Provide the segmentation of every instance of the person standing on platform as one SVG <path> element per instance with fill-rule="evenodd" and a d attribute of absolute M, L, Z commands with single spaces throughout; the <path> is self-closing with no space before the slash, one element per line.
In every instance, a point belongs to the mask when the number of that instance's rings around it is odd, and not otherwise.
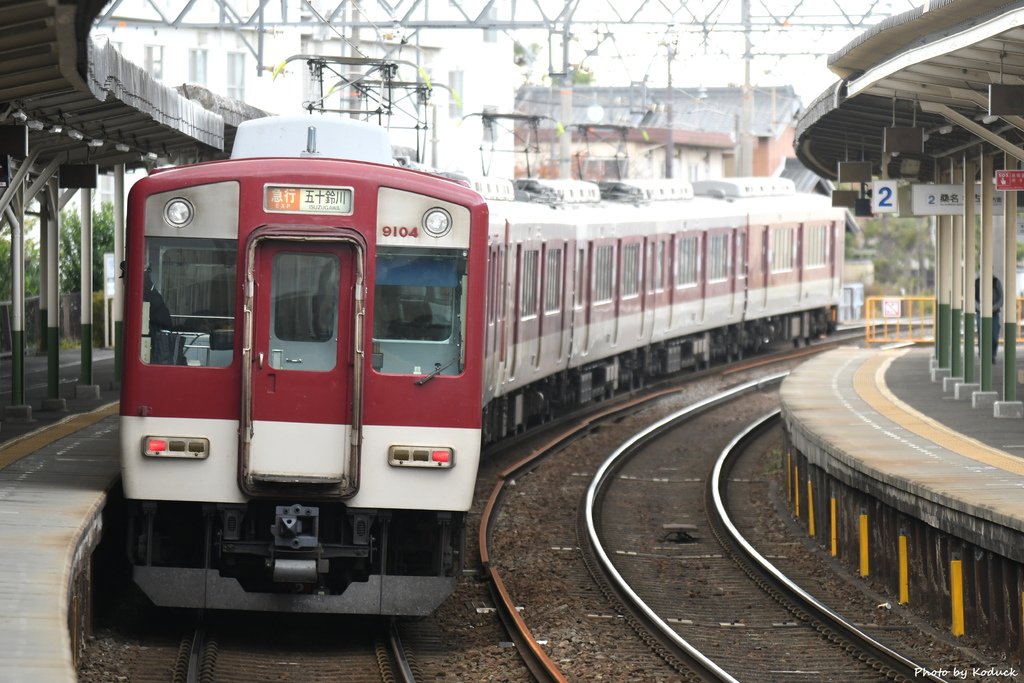
<path fill-rule="evenodd" d="M 992 359 L 995 360 L 998 349 L 998 344 L 1001 327 L 1001 308 L 1003 301 L 1003 292 L 1000 280 L 993 274 L 992 291 Z M 976 317 L 978 324 L 978 340 L 980 345 L 981 339 L 981 331 L 980 327 L 982 314 L 981 305 L 980 276 L 977 276 L 975 283 Z"/>

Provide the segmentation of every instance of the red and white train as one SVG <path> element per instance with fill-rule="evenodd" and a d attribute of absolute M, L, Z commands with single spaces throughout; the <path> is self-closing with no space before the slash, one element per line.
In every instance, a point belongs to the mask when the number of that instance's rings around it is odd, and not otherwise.
<path fill-rule="evenodd" d="M 844 216 L 823 197 L 796 195 L 786 180 L 753 179 L 698 183 L 697 188 L 664 182 L 595 184 L 567 181 L 484 182 L 475 190 L 451 179 L 395 166 L 385 132 L 374 126 L 319 116 L 255 120 L 239 127 L 232 159 L 158 171 L 134 186 L 129 198 L 121 426 L 123 484 L 129 510 L 129 553 L 135 581 L 156 604 L 168 606 L 407 615 L 430 613 L 453 590 L 462 565 L 465 515 L 470 508 L 482 442 L 493 441 L 570 407 L 596 400 L 654 377 L 755 349 L 773 340 L 806 340 L 832 329 L 840 296 Z"/>

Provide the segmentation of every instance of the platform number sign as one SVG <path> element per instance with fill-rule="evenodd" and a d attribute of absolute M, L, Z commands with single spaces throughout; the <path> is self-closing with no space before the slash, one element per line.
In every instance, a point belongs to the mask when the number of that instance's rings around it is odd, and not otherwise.
<path fill-rule="evenodd" d="M 897 213 L 898 209 L 897 196 L 897 181 L 893 180 L 877 180 L 872 183 L 871 209 L 873 214 Z"/>

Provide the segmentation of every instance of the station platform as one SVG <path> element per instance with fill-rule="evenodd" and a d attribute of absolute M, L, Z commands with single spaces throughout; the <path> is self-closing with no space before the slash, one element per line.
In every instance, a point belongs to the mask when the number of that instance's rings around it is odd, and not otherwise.
<path fill-rule="evenodd" d="M 1020 661 L 1024 539 L 1024 420 L 994 417 L 992 403 L 973 407 L 970 394 L 957 398 L 952 388 L 933 380 L 931 345 L 891 350 L 841 348 L 811 360 L 791 373 L 781 387 L 782 413 L 791 450 L 787 478 L 795 513 L 831 553 L 852 565 L 863 576 L 875 576 L 908 602 L 927 602 L 936 619 L 948 619 L 955 635 L 976 635 Z M 1001 380 L 1001 366 L 992 375 Z M 961 585 L 950 584 L 956 574 Z"/>
<path fill-rule="evenodd" d="M 26 403 L 31 410 L 16 409 L 17 418 L 0 418 L 0 549 L 0 681 L 16 683 L 68 683 L 76 680 L 73 646 L 91 618 L 87 582 L 92 552 L 102 535 L 102 512 L 107 493 L 120 474 L 117 447 L 117 403 L 119 390 L 113 378 L 113 353 L 103 350 L 93 351 L 93 383 L 83 392 L 79 382 L 81 351 L 74 349 L 60 352 L 60 396 L 65 399 L 65 410 L 42 410 L 47 393 L 47 358 L 39 356 L 26 357 L 25 375 Z M 10 358 L 0 359 L 0 387 L 10 387 Z M 10 390 L 0 393 L 0 407 L 5 409 L 11 402 Z"/>

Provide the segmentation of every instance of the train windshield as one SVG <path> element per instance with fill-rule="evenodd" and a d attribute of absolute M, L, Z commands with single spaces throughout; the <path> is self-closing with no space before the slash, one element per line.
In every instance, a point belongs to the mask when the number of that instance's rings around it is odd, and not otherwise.
<path fill-rule="evenodd" d="M 143 314 L 141 354 L 143 361 L 150 364 L 213 367 L 229 366 L 234 356 L 234 333 L 236 250 L 236 240 L 162 237 L 146 237 L 146 265 L 143 278 Z"/>
<path fill-rule="evenodd" d="M 373 366 L 376 371 L 392 374 L 461 374 L 464 361 L 465 297 L 467 253 L 463 250 L 380 247 L 377 252 L 373 334 L 374 343 Z"/>

